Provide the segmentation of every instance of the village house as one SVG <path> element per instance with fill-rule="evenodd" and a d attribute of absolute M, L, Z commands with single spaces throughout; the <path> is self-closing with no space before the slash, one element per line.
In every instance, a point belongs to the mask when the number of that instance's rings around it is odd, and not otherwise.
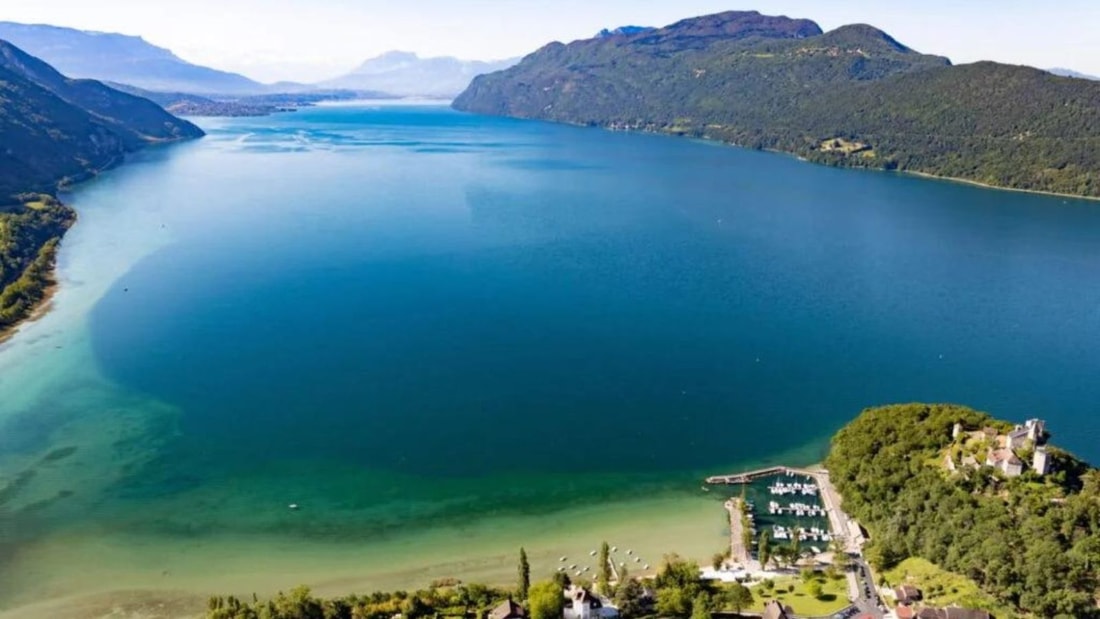
<path fill-rule="evenodd" d="M 1009 449 L 995 449 L 989 451 L 985 464 L 999 470 L 1005 475 L 1009 477 L 1015 477 L 1023 474 L 1023 462 Z"/>
<path fill-rule="evenodd" d="M 516 603 L 510 598 L 509 598 L 489 612 L 488 619 L 527 619 L 527 612 L 522 606 Z"/>
<path fill-rule="evenodd" d="M 563 592 L 567 600 L 563 613 L 564 619 L 610 619 L 618 616 L 618 609 L 604 604 L 600 598 L 585 588 L 572 585 Z"/>
<path fill-rule="evenodd" d="M 922 599 L 922 592 L 916 587 L 909 585 L 903 585 L 895 588 L 894 591 L 896 597 L 899 604 L 908 605 L 918 602 Z"/>

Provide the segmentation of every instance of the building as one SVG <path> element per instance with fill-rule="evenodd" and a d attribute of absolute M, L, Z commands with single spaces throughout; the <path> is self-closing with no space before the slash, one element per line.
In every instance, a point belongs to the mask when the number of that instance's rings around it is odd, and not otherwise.
<path fill-rule="evenodd" d="M 791 619 L 793 616 L 793 610 L 789 607 L 785 607 L 779 602 L 775 600 L 770 600 L 765 604 L 765 608 L 761 619 Z"/>
<path fill-rule="evenodd" d="M 1046 475 L 1052 472 L 1052 464 L 1050 459 L 1050 455 L 1045 446 L 1040 446 L 1035 449 L 1032 466 L 1033 470 L 1040 475 Z"/>
<path fill-rule="evenodd" d="M 909 585 L 902 585 L 894 589 L 895 596 L 900 604 L 909 605 L 915 602 L 919 602 L 922 598 L 922 591 L 916 587 Z"/>
<path fill-rule="evenodd" d="M 517 604 L 510 598 L 489 612 L 488 619 L 527 619 L 527 612 L 521 605 Z"/>
<path fill-rule="evenodd" d="M 1005 475 L 1009 477 L 1015 477 L 1023 474 L 1023 463 L 1011 450 L 1012 449 L 1000 449 L 990 450 L 985 463 L 986 465 L 997 469 Z"/>
<path fill-rule="evenodd" d="M 991 619 L 991 615 L 985 611 L 953 607 L 949 608 L 925 608 L 920 610 L 916 615 L 917 619 Z"/>
<path fill-rule="evenodd" d="M 564 619 L 609 619 L 618 616 L 618 610 L 611 606 L 605 605 L 602 599 L 585 588 L 573 585 L 569 587 L 564 593 L 566 600 L 565 608 L 563 613 Z"/>
<path fill-rule="evenodd" d="M 1029 443 L 1036 446 L 1044 444 L 1046 435 L 1045 421 L 1038 419 L 1029 419 L 1022 425 L 1016 425 L 1013 430 L 1009 432 L 1007 436 L 1006 447 L 1010 449 L 1015 449 L 1023 447 Z"/>

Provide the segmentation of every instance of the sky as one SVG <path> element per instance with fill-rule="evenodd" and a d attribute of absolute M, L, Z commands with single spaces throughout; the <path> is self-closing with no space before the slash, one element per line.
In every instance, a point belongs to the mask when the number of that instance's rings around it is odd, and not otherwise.
<path fill-rule="evenodd" d="M 241 73 L 261 81 L 317 81 L 346 73 L 365 59 L 393 49 L 417 52 L 423 56 L 445 55 L 484 60 L 521 56 L 551 41 L 568 41 L 591 36 L 601 28 L 625 25 L 665 25 L 686 17 L 729 10 L 758 10 L 762 13 L 812 19 L 827 30 L 849 23 L 871 23 L 918 51 L 946 55 L 957 63 L 989 60 L 1047 68 L 1064 67 L 1100 76 L 1100 0 L 922 0 L 916 3 L 881 0 L 542 0 L 135 0 L 0 0 L 0 19 L 137 35 L 194 63 Z"/>

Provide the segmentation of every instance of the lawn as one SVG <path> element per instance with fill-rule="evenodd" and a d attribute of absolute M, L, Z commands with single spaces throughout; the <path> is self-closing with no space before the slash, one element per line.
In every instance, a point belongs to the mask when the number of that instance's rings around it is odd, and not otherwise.
<path fill-rule="evenodd" d="M 924 595 L 924 603 L 929 606 L 947 607 L 955 605 L 966 608 L 987 610 L 999 618 L 1008 618 L 1018 616 L 1014 611 L 1001 605 L 991 596 L 981 591 L 977 584 L 964 576 L 943 570 L 927 560 L 919 558 L 909 558 L 893 569 L 882 574 L 883 580 L 891 586 L 909 584 L 918 587 Z"/>
<path fill-rule="evenodd" d="M 751 585 L 755 603 L 747 610 L 762 612 L 766 601 L 774 599 L 792 607 L 796 614 L 807 616 L 821 616 L 833 614 L 849 606 L 847 584 L 846 578 L 831 580 L 820 574 L 818 580 L 822 585 L 822 596 L 816 599 L 807 592 L 808 585 L 802 581 L 800 577 L 783 577 L 774 580 L 775 586 L 774 590 L 767 590 L 761 584 Z"/>

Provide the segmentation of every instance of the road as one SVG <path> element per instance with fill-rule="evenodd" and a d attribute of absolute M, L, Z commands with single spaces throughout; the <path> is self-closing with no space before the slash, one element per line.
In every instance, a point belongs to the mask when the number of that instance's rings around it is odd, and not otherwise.
<path fill-rule="evenodd" d="M 866 540 L 860 535 L 852 537 L 851 532 L 859 528 L 841 508 L 841 497 L 832 484 L 827 470 L 807 471 L 815 480 L 819 488 L 821 499 L 828 513 L 830 522 L 836 536 L 845 541 L 845 551 L 852 562 L 854 569 L 848 572 L 849 587 L 853 592 L 854 604 L 861 613 L 869 615 L 875 619 L 881 619 L 885 616 L 883 603 L 878 594 L 870 568 L 862 557 L 862 545 Z"/>

